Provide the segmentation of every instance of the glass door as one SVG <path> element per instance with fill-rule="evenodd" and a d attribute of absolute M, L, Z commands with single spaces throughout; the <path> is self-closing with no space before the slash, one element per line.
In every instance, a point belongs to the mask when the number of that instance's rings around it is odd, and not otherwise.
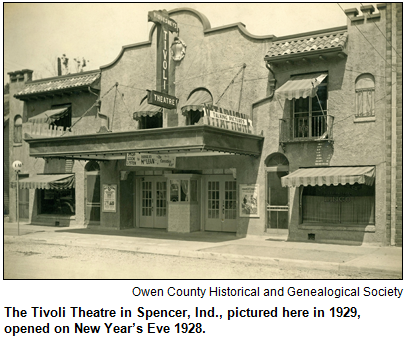
<path fill-rule="evenodd" d="M 159 177 L 145 177 L 141 179 L 140 188 L 140 227 L 147 228 L 167 228 L 167 179 Z"/>
<path fill-rule="evenodd" d="M 205 192 L 206 196 L 205 229 L 207 231 L 237 232 L 237 185 L 232 176 L 208 176 L 205 182 L 206 190 Z"/>

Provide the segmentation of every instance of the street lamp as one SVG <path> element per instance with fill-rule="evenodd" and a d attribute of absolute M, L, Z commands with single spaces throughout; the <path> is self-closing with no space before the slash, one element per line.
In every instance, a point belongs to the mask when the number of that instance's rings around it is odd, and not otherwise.
<path fill-rule="evenodd" d="M 19 173 L 22 169 L 23 164 L 22 163 L 21 161 L 17 160 L 13 162 L 12 166 L 13 168 L 16 172 L 17 183 L 16 196 L 17 204 L 16 202 L 17 212 L 17 221 L 18 235 L 20 235 L 19 232 Z"/>

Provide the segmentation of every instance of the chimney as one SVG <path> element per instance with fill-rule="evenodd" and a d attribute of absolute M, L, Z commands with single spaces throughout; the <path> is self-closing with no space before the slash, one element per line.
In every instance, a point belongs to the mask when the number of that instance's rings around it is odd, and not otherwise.
<path fill-rule="evenodd" d="M 33 70 L 25 69 L 24 69 L 20 71 L 9 72 L 8 74 L 10 78 L 10 85 L 11 83 L 22 82 L 27 82 L 32 80 L 32 76 Z"/>
<path fill-rule="evenodd" d="M 61 59 L 59 56 L 57 59 L 57 75 L 60 76 L 62 75 L 62 68 Z"/>

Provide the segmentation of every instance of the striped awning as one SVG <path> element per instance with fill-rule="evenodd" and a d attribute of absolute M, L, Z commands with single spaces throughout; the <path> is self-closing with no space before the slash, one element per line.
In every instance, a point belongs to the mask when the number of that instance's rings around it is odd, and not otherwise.
<path fill-rule="evenodd" d="M 50 124 L 60 119 L 65 117 L 69 112 L 69 107 L 62 107 L 64 108 L 54 109 L 48 110 L 35 116 L 28 119 L 29 122 L 34 123 L 46 123 Z"/>
<path fill-rule="evenodd" d="M 375 176 L 375 167 L 369 166 L 371 167 L 339 167 L 317 168 L 307 168 L 299 169 L 292 173 L 286 176 L 281 178 L 283 187 L 313 186 L 332 185 L 336 186 L 340 184 L 344 185 L 348 184 L 352 185 L 356 183 L 369 185 L 373 185 Z"/>
<path fill-rule="evenodd" d="M 145 97 L 137 111 L 133 113 L 133 118 L 134 120 L 138 120 L 142 117 L 148 116 L 150 117 L 162 112 L 162 107 L 156 106 L 148 103 L 148 101 L 147 97 Z"/>
<path fill-rule="evenodd" d="M 26 178 L 19 180 L 19 185 L 20 189 L 70 189 L 75 187 L 75 176 L 72 174 L 57 174 L 49 175 L 45 174 L 43 175 L 37 175 L 32 177 Z"/>
<path fill-rule="evenodd" d="M 310 74 L 294 76 L 288 81 L 283 85 L 275 91 L 275 97 L 279 100 L 283 100 L 287 99 L 290 100 L 294 98 L 298 98 L 302 97 L 304 98 L 309 97 L 314 97 L 316 94 L 318 86 L 327 76 L 327 73 L 319 73 L 315 74 Z"/>
<path fill-rule="evenodd" d="M 197 110 L 201 112 L 203 112 L 204 104 L 213 104 L 213 99 L 211 95 L 208 91 L 202 90 L 198 90 L 194 92 L 193 92 L 191 96 L 190 96 L 185 104 L 181 108 L 182 114 L 186 114 L 187 111 L 192 110 Z"/>

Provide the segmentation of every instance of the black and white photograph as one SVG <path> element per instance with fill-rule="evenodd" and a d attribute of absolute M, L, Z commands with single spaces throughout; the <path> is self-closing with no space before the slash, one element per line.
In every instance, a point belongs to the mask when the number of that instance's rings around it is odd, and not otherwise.
<path fill-rule="evenodd" d="M 3 3 L 4 25 L 3 226 L 3 280 L 8 280 L 185 279 L 274 280 L 347 280 L 336 287 L 357 279 L 402 280 L 403 235 L 402 86 L 403 3 L 293 3 Z"/>

